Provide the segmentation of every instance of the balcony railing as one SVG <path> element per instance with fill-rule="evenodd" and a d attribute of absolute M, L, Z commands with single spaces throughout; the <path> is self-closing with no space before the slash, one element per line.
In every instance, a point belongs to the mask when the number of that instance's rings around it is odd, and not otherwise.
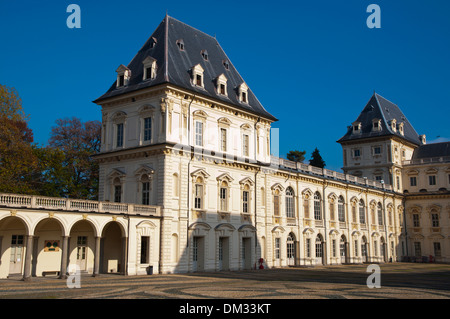
<path fill-rule="evenodd" d="M 450 162 L 450 156 L 444 156 L 440 157 L 432 157 L 419 159 L 409 160 L 405 160 L 401 163 L 404 165 L 424 164 L 431 163 L 445 163 Z"/>
<path fill-rule="evenodd" d="M 330 178 L 343 181 L 372 187 L 380 189 L 389 190 L 393 190 L 392 186 L 388 184 L 384 184 L 377 181 L 359 177 L 334 171 L 323 168 L 324 169 L 320 168 L 309 165 L 303 163 L 290 161 L 279 157 L 271 156 L 271 164 L 286 168 L 295 170 L 300 172 L 322 176 L 326 178 Z"/>
<path fill-rule="evenodd" d="M 0 206 L 15 208 L 46 209 L 51 210 L 58 210 L 74 212 L 84 212 L 107 213 L 136 215 L 149 216 L 161 216 L 160 207 L 156 206 L 142 205 L 122 203 L 96 201 L 47 197 L 31 195 L 25 195 L 0 193 Z"/>

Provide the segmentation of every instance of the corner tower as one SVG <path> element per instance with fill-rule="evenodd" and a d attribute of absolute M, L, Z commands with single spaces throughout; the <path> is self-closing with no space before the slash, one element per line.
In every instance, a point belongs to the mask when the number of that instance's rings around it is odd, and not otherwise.
<path fill-rule="evenodd" d="M 397 105 L 384 98 L 378 94 L 374 93 L 356 120 L 348 127 L 345 135 L 337 141 L 343 147 L 343 171 L 348 174 L 375 180 L 382 181 L 387 184 L 391 184 L 396 192 L 402 192 L 402 169 L 403 162 L 411 159 L 413 152 L 417 147 L 426 143 L 424 134 L 419 136 L 404 114 Z"/>

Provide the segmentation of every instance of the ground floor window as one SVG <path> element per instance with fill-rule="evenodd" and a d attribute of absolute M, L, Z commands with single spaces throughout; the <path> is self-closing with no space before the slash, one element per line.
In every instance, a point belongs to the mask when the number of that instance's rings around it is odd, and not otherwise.
<path fill-rule="evenodd" d="M 142 236 L 141 239 L 141 264 L 148 264 L 149 262 L 149 244 L 150 238 L 147 236 Z"/>
<path fill-rule="evenodd" d="M 441 257 L 441 247 L 440 242 L 435 242 L 433 243 L 434 249 L 434 256 L 437 257 Z"/>
<path fill-rule="evenodd" d="M 280 238 L 275 238 L 275 257 L 276 259 L 280 259 Z"/>
<path fill-rule="evenodd" d="M 419 242 L 414 242 L 414 247 L 415 255 L 416 257 L 420 257 L 422 255 L 421 252 L 421 243 Z"/>

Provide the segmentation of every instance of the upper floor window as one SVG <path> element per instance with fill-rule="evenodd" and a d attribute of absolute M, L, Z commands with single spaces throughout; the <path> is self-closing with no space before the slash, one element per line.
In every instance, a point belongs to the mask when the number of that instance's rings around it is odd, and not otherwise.
<path fill-rule="evenodd" d="M 116 147 L 121 147 L 123 146 L 124 136 L 124 125 L 123 123 L 120 123 L 116 124 Z"/>
<path fill-rule="evenodd" d="M 436 175 L 429 175 L 428 177 L 429 181 L 429 185 L 432 186 L 432 185 L 436 185 Z"/>
<path fill-rule="evenodd" d="M 414 214 L 412 215 L 413 219 L 413 226 L 416 227 L 420 227 L 420 223 L 419 214 Z"/>
<path fill-rule="evenodd" d="M 250 189 L 248 185 L 246 185 L 245 184 L 244 189 L 242 192 L 242 212 L 245 213 L 249 213 L 249 195 L 250 195 L 249 191 Z"/>
<path fill-rule="evenodd" d="M 379 119 L 373 119 L 372 122 L 372 131 L 381 131 L 381 120 Z"/>
<path fill-rule="evenodd" d="M 180 50 L 180 51 L 184 51 L 184 43 L 183 39 L 180 39 L 176 41 L 176 43 L 178 47 Z"/>
<path fill-rule="evenodd" d="M 150 180 L 147 175 L 143 175 L 141 178 L 141 191 L 142 205 L 149 205 L 150 203 Z"/>
<path fill-rule="evenodd" d="M 202 50 L 201 53 L 202 56 L 205 61 L 208 61 L 208 54 L 207 50 Z"/>
<path fill-rule="evenodd" d="M 377 207 L 378 219 L 378 225 L 384 225 L 383 220 L 383 214 L 382 207 L 381 203 L 378 203 Z"/>
<path fill-rule="evenodd" d="M 113 182 L 114 192 L 113 194 L 114 202 L 116 202 L 120 203 L 122 198 L 122 185 L 120 179 L 120 178 L 116 177 Z"/>
<path fill-rule="evenodd" d="M 203 207 L 203 199 L 204 195 L 203 184 L 203 179 L 200 177 L 198 177 L 194 186 L 194 208 L 197 209 L 202 209 Z"/>
<path fill-rule="evenodd" d="M 338 220 L 341 222 L 345 222 L 345 206 L 344 199 L 341 195 L 338 200 Z"/>
<path fill-rule="evenodd" d="M 143 79 L 145 80 L 150 79 L 154 79 L 156 76 L 156 71 L 157 67 L 156 60 L 152 57 L 148 56 L 148 57 L 144 59 L 143 64 Z"/>
<path fill-rule="evenodd" d="M 143 119 L 144 126 L 143 129 L 143 140 L 146 141 L 150 141 L 152 136 L 152 118 L 150 117 L 148 117 Z"/>
<path fill-rule="evenodd" d="M 431 214 L 432 222 L 432 227 L 439 227 L 439 215 L 437 213 L 433 213 Z"/>
<path fill-rule="evenodd" d="M 195 145 L 198 146 L 203 146 L 203 122 L 197 121 L 195 123 Z"/>
<path fill-rule="evenodd" d="M 117 73 L 117 78 L 116 87 L 120 87 L 128 85 L 128 83 L 131 77 L 131 70 L 125 66 L 124 65 L 120 65 L 117 69 L 116 71 Z"/>
<path fill-rule="evenodd" d="M 321 197 L 319 192 L 316 192 L 314 195 L 314 216 L 315 220 L 320 220 L 322 219 L 321 212 Z"/>
<path fill-rule="evenodd" d="M 374 146 L 373 149 L 373 155 L 380 155 L 381 153 L 381 146 Z"/>
<path fill-rule="evenodd" d="M 220 211 L 227 211 L 228 209 L 228 185 L 226 181 L 223 181 L 220 186 L 219 193 L 220 207 Z"/>
<path fill-rule="evenodd" d="M 216 89 L 218 94 L 227 96 L 227 79 L 224 74 L 221 74 L 220 76 L 216 78 Z"/>
<path fill-rule="evenodd" d="M 361 224 L 365 224 L 366 221 L 365 216 L 365 210 L 364 201 L 361 199 L 359 203 L 359 220 Z"/>
<path fill-rule="evenodd" d="M 243 156 L 247 156 L 248 158 L 249 154 L 249 135 L 247 134 L 243 134 Z"/>
<path fill-rule="evenodd" d="M 361 155 L 361 150 L 359 149 L 354 149 L 353 152 L 353 157 L 360 157 Z"/>
<path fill-rule="evenodd" d="M 274 214 L 275 216 L 279 216 L 280 214 L 280 194 L 278 189 L 277 188 L 274 192 L 273 200 L 274 208 Z"/>
<path fill-rule="evenodd" d="M 417 178 L 416 176 L 412 176 L 411 178 L 410 176 L 410 186 L 417 186 Z"/>
<path fill-rule="evenodd" d="M 240 102 L 244 103 L 248 103 L 248 86 L 244 83 L 243 83 L 239 86 L 238 91 L 238 97 Z"/>
<path fill-rule="evenodd" d="M 220 131 L 220 143 L 222 153 L 227 151 L 227 130 L 225 128 L 221 128 Z"/>
<path fill-rule="evenodd" d="M 204 87 L 204 81 L 203 76 L 204 70 L 200 64 L 198 64 L 192 68 L 192 79 L 193 83 L 195 86 Z"/>
<path fill-rule="evenodd" d="M 292 188 L 290 187 L 289 186 L 286 190 L 286 217 L 289 218 L 293 218 L 295 217 L 294 200 L 294 192 Z"/>
<path fill-rule="evenodd" d="M 360 122 L 357 121 L 352 123 L 352 132 L 355 134 L 361 133 L 361 124 L 362 126 L 361 122 Z"/>

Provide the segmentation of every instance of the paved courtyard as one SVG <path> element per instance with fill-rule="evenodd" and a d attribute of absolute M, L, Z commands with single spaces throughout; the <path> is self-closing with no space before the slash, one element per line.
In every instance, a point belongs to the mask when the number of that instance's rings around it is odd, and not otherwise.
<path fill-rule="evenodd" d="M 211 298 L 292 299 L 358 299 L 362 298 L 379 299 L 389 299 L 393 298 L 408 299 L 450 298 L 450 265 L 431 264 L 395 263 L 381 265 L 381 288 L 367 288 L 366 281 L 370 273 L 366 273 L 367 265 L 350 265 L 307 268 L 290 268 L 233 272 L 178 274 L 139 276 L 102 275 L 98 277 L 83 275 L 80 282 L 81 288 L 68 288 L 65 280 L 50 277 L 42 278 L 35 278 L 30 282 L 23 282 L 18 278 L 0 279 L 0 298 L 28 299 L 67 298 L 71 299 L 82 298 L 95 299 L 99 298 L 152 299 L 207 299 Z"/>

